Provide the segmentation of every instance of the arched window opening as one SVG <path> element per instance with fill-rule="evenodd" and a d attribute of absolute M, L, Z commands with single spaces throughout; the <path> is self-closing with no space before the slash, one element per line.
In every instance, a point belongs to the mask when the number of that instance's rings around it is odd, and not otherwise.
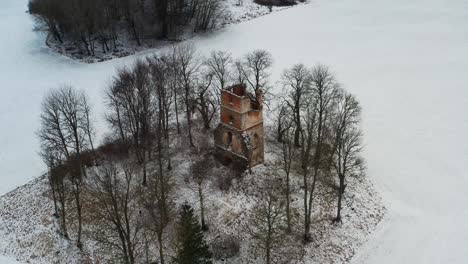
<path fill-rule="evenodd" d="M 259 141 L 259 137 L 257 133 L 254 133 L 253 140 L 253 146 L 255 149 L 258 145 Z"/>
<path fill-rule="evenodd" d="M 232 134 L 233 133 L 229 132 L 227 134 L 227 144 L 229 147 L 232 143 Z"/>

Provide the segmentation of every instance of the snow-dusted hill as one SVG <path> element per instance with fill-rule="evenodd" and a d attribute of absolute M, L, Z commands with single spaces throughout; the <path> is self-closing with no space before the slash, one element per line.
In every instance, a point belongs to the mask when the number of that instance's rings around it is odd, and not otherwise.
<path fill-rule="evenodd" d="M 83 252 L 79 252 L 73 240 L 66 240 L 58 233 L 60 220 L 53 217 L 54 209 L 46 177 L 42 176 L 0 197 L 0 255 L 7 255 L 24 263 L 41 264 L 55 263 L 59 264 L 108 263 L 112 255 L 94 240 L 95 227 L 85 221 L 83 232 Z M 317 189 L 317 196 L 314 203 L 312 230 L 313 242 L 305 246 L 305 251 L 296 254 L 304 255 L 302 263 L 307 264 L 318 263 L 349 263 L 361 245 L 367 241 L 386 211 L 379 196 L 367 178 L 349 178 L 342 211 L 343 223 L 333 225 L 331 220 L 335 214 L 335 200 L 319 195 L 330 190 L 319 185 Z M 251 248 L 251 238 L 246 230 L 259 190 L 264 184 L 265 179 L 271 180 L 273 172 L 278 169 L 274 164 L 278 158 L 271 149 L 273 145 L 272 141 L 266 141 L 266 160 L 265 165 L 256 166 L 251 174 L 246 172 L 241 179 L 234 179 L 228 192 L 220 190 L 220 178 L 227 176 L 228 169 L 219 164 L 206 169 L 204 188 L 205 213 L 209 230 L 204 235 L 210 246 L 219 243 L 220 237 L 231 236 L 240 241 L 240 251 L 235 257 L 229 258 L 227 262 L 215 261 L 216 264 L 228 263 L 233 264 L 253 263 Z M 193 205 L 198 215 L 199 204 L 197 184 L 191 180 L 190 165 L 190 151 L 186 144 L 180 144 L 186 147 L 176 147 L 177 154 L 173 159 L 174 168 L 171 174 L 174 181 L 176 204 L 180 205 L 187 201 Z M 300 186 L 302 182 L 301 176 L 293 173 L 291 177 L 292 201 L 291 206 L 293 212 L 301 211 L 303 195 Z M 293 233 L 294 241 L 299 243 L 303 225 L 296 223 Z M 284 250 L 291 253 L 292 248 L 296 251 L 303 248 L 290 241 Z M 76 227 L 69 218 L 69 231 L 72 236 Z M 85 206 L 83 207 L 84 214 L 93 215 Z M 85 181 L 92 182 L 92 174 L 89 174 Z M 171 245 L 170 236 L 165 243 Z M 154 251 L 150 257 L 158 254 Z"/>
<path fill-rule="evenodd" d="M 318 62 L 329 64 L 341 82 L 361 100 L 364 113 L 365 155 L 368 161 L 369 175 L 381 192 L 389 209 L 388 217 L 365 247 L 358 254 L 355 263 L 466 263 L 468 259 L 467 245 L 468 237 L 468 206 L 466 164 L 468 160 L 468 144 L 465 138 L 468 133 L 468 75 L 468 3 L 463 0 L 444 1 L 440 0 L 389 1 L 383 0 L 317 0 L 313 4 L 287 10 L 227 28 L 213 35 L 195 38 L 197 45 L 205 52 L 215 48 L 228 50 L 237 56 L 255 48 L 264 48 L 273 53 L 275 60 L 274 78 L 285 67 L 297 62 L 312 64 Z M 87 90 L 93 98 L 98 120 L 102 118 L 102 88 L 117 66 L 130 63 L 136 56 L 90 65 L 80 64 L 51 53 L 44 46 L 44 37 L 31 32 L 32 23 L 25 12 L 26 0 L 3 0 L 0 4 L 0 30 L 2 37 L 0 44 L 0 193 L 4 193 L 41 174 L 43 167 L 36 154 L 37 144 L 34 133 L 38 125 L 37 118 L 40 100 L 44 91 L 61 83 L 68 83 Z"/>

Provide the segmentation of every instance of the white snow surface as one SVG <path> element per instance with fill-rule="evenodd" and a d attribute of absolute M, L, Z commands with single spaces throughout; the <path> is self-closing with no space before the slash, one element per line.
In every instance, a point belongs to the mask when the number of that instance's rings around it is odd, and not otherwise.
<path fill-rule="evenodd" d="M 468 195 L 464 194 L 468 187 L 466 167 L 468 159 L 468 117 L 467 113 L 468 99 L 468 2 L 461 0 L 353 0 L 316 0 L 311 4 L 286 10 L 226 28 L 220 32 L 196 38 L 195 43 L 204 53 L 214 49 L 225 49 L 238 56 L 255 48 L 263 48 L 272 52 L 275 60 L 274 79 L 287 66 L 300 62 L 310 65 L 321 61 L 331 67 L 343 85 L 360 99 L 364 110 L 363 125 L 369 176 L 382 194 L 389 212 L 377 231 L 354 259 L 354 263 L 468 263 Z M 67 83 L 86 90 L 92 99 L 98 120 L 102 120 L 102 89 L 117 67 L 130 63 L 140 55 L 90 65 L 79 63 L 50 52 L 44 45 L 44 37 L 30 30 L 34 24 L 26 12 L 26 0 L 2 0 L 0 4 L 0 122 L 0 195 L 40 175 L 44 167 L 36 154 L 38 145 L 34 133 L 37 129 L 40 100 L 46 90 L 61 83 Z"/>
<path fill-rule="evenodd" d="M 0 263 L 5 264 L 21 264 L 15 260 L 14 259 L 0 256 Z"/>

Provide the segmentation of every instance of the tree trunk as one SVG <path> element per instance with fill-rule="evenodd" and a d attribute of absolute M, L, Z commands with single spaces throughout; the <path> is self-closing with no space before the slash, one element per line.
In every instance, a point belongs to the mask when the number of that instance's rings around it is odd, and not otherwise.
<path fill-rule="evenodd" d="M 294 143 L 296 147 L 299 147 L 300 145 L 300 134 L 302 130 L 301 124 L 300 113 L 300 108 L 298 107 L 296 107 L 295 112 L 295 119 L 296 127 L 294 137 Z"/>
<path fill-rule="evenodd" d="M 146 165 L 147 167 L 146 161 L 145 152 L 143 149 L 143 163 L 142 161 L 143 167 L 143 180 L 142 184 L 143 186 L 147 186 L 147 170 Z"/>
<path fill-rule="evenodd" d="M 339 188 L 338 197 L 337 214 L 336 217 L 334 221 L 337 222 L 341 222 L 341 213 L 342 203 L 342 199 L 344 192 L 345 187 L 344 182 L 344 177 L 340 176 L 340 184 Z"/>
<path fill-rule="evenodd" d="M 186 106 L 187 122 L 188 126 L 189 142 L 191 147 L 194 147 L 192 136 L 192 124 L 190 106 L 188 101 L 189 99 L 189 89 L 186 85 L 185 91 L 186 103 L 185 101 Z"/>
<path fill-rule="evenodd" d="M 202 230 L 206 231 L 207 229 L 206 222 L 205 224 L 204 207 L 204 199 L 202 190 L 202 186 L 201 182 L 199 182 L 198 187 L 198 191 L 200 203 L 201 222 L 201 226 Z"/>
<path fill-rule="evenodd" d="M 83 36 L 81 36 L 81 40 L 83 43 L 87 52 L 88 56 L 91 56 L 91 52 L 89 48 L 88 43 L 85 37 Z"/>
<path fill-rule="evenodd" d="M 307 199 L 308 195 L 308 188 L 307 171 L 304 167 L 303 169 L 303 173 L 304 189 L 304 235 L 304 242 L 309 242 L 310 238 L 310 234 L 309 236 L 310 231 L 310 227 L 308 215 L 309 215 L 308 211 L 310 210 L 308 207 Z"/>
<path fill-rule="evenodd" d="M 159 247 L 160 264 L 164 264 L 165 263 L 164 256 L 163 248 L 162 233 L 162 227 L 157 234 Z"/>
<path fill-rule="evenodd" d="M 271 264 L 271 238 L 272 230 L 271 215 L 271 205 L 269 205 L 268 214 L 269 214 L 268 219 L 268 226 L 266 243 L 265 247 L 266 253 L 266 264 Z"/>
<path fill-rule="evenodd" d="M 179 121 L 178 111 L 177 98 L 177 94 L 174 88 L 174 102 L 176 118 L 177 132 L 179 134 L 181 133 Z"/>
<path fill-rule="evenodd" d="M 125 135 L 123 131 L 123 128 L 120 115 L 120 113 L 117 103 L 116 105 L 117 120 L 118 122 L 119 130 L 122 141 L 123 142 L 127 141 L 126 140 Z"/>
<path fill-rule="evenodd" d="M 50 185 L 52 193 L 53 200 L 54 206 L 54 214 L 57 219 L 59 216 L 57 201 L 57 196 L 55 188 L 55 183 L 51 176 L 49 176 Z M 48 173 L 51 174 L 51 172 Z"/>
<path fill-rule="evenodd" d="M 59 196 L 62 212 L 61 216 L 62 218 L 62 226 L 63 236 L 67 239 L 69 239 L 66 223 L 66 206 L 65 195 L 65 191 L 63 181 L 59 183 L 60 189 Z"/>
<path fill-rule="evenodd" d="M 286 208 L 287 226 L 287 232 L 291 232 L 291 225 L 290 208 L 290 185 L 289 172 L 287 172 L 286 175 Z"/>
<path fill-rule="evenodd" d="M 281 123 L 280 119 L 278 122 L 277 131 L 277 142 L 282 143 L 283 141 L 283 132 L 281 124 Z"/>
<path fill-rule="evenodd" d="M 77 246 L 80 250 L 81 252 L 82 248 L 82 244 L 81 240 L 82 232 L 82 214 L 80 198 L 80 191 L 77 189 L 81 187 L 75 186 L 76 190 L 74 191 L 75 193 L 75 200 L 77 208 L 78 224 L 77 244 Z"/>

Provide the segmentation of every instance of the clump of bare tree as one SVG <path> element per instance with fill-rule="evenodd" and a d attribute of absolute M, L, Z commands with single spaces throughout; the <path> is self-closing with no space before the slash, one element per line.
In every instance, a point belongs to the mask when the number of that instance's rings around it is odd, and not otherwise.
<path fill-rule="evenodd" d="M 201 236 L 206 232 L 213 232 L 209 196 L 212 180 L 221 182 L 223 192 L 229 192 L 233 181 L 234 188 L 239 186 L 241 170 L 233 177 L 223 177 L 221 170 L 215 179 L 207 172 L 218 166 L 212 155 L 210 130 L 219 106 L 221 90 L 238 81 L 245 83 L 252 93 L 268 92 L 271 87 L 269 77 L 273 61 L 271 54 L 263 50 L 256 50 L 237 60 L 233 60 L 230 54 L 222 51 L 213 52 L 206 58 L 200 55 L 192 45 L 181 45 L 166 53 L 136 61 L 131 67 L 119 69 L 116 76 L 107 87 L 105 95 L 107 109 L 106 118 L 111 132 L 104 145 L 95 148 L 90 106 L 84 93 L 67 86 L 49 92 L 43 102 L 41 112 L 41 127 L 38 133 L 41 144 L 40 154 L 48 168 L 48 176 L 55 215 L 60 223 L 60 230 L 65 238 L 73 237 L 81 250 L 83 224 L 99 226 L 98 231 L 91 233 L 95 241 L 115 252 L 119 252 L 119 259 L 129 264 L 157 259 L 159 263 L 166 263 L 172 259 L 184 263 L 189 260 L 182 245 L 189 244 L 182 221 L 177 226 L 174 220 L 182 185 L 194 189 L 192 202 L 198 206 L 195 212 L 190 205 L 184 205 L 186 217 L 196 231 L 200 245 L 195 245 L 206 251 L 200 259 L 210 262 L 211 254 Z M 313 241 L 314 237 L 312 232 L 318 195 L 323 195 L 324 190 L 332 196 L 333 209 L 330 214 L 334 222 L 342 221 L 342 205 L 346 195 L 348 180 L 365 172 L 362 156 L 361 108 L 356 98 L 341 87 L 328 67 L 320 65 L 310 68 L 298 63 L 283 72 L 280 84 L 283 91 L 272 103 L 276 104 L 275 127 L 276 135 L 274 171 L 268 170 L 268 176 L 251 196 L 256 201 L 246 224 L 253 251 L 253 258 L 262 259 L 267 263 L 284 263 L 301 258 L 303 248 L 297 243 Z M 188 161 L 186 177 L 181 181 L 180 167 L 174 168 L 173 163 L 180 163 L 181 156 L 175 154 L 182 151 Z M 233 252 L 225 252 L 219 247 L 215 250 L 216 256 L 237 254 L 240 241 L 228 241 Z M 175 251 L 172 243 L 175 237 L 179 240 Z"/>
<path fill-rule="evenodd" d="M 87 161 L 86 157 L 89 153 L 91 149 L 93 136 L 89 113 L 90 109 L 86 95 L 82 92 L 76 90 L 69 86 L 63 86 L 58 89 L 53 90 L 47 94 L 42 103 L 41 116 L 41 125 L 38 135 L 41 142 L 42 154 L 44 160 L 49 168 L 49 178 L 56 207 L 56 212 L 62 219 L 62 228 L 65 237 L 68 237 L 66 218 L 67 214 L 65 199 L 70 191 L 75 202 L 74 206 L 78 228 L 77 229 L 76 237 L 78 248 L 82 247 L 81 237 L 82 235 L 82 199 L 81 195 L 84 177 L 86 177 L 85 165 L 87 165 Z M 57 205 L 57 200 L 60 202 L 60 210 Z M 66 179 L 69 184 L 64 183 Z"/>
<path fill-rule="evenodd" d="M 287 178 L 290 172 L 295 170 L 302 175 L 303 181 L 304 241 L 311 241 L 310 232 L 314 199 L 316 195 L 317 185 L 321 183 L 325 186 L 332 188 L 332 192 L 337 193 L 337 215 L 334 221 L 339 221 L 342 199 L 346 185 L 345 180 L 348 175 L 357 175 L 363 172 L 363 163 L 360 157 L 361 143 L 361 133 L 359 128 L 360 108 L 358 101 L 351 95 L 342 89 L 327 66 L 319 65 L 309 69 L 300 63 L 284 71 L 282 78 L 282 83 L 285 90 L 280 103 L 276 124 L 277 138 L 281 145 L 281 164 Z M 329 178 L 334 175 L 338 176 L 335 178 Z"/>
<path fill-rule="evenodd" d="M 195 0 L 196 4 L 195 16 L 194 20 L 195 25 L 194 30 L 197 31 L 205 31 L 215 26 L 217 21 L 223 14 L 222 7 L 223 9 L 221 0 L 205 0 L 201 1 L 199 0 Z"/>
<path fill-rule="evenodd" d="M 252 239 L 252 245 L 251 249 L 253 258 L 262 259 L 266 264 L 277 263 L 289 263 L 296 261 L 302 257 L 302 252 L 301 247 L 295 244 L 293 236 L 289 236 L 290 220 L 288 217 L 286 205 L 287 198 L 285 197 L 281 186 L 281 182 L 274 176 L 270 176 L 270 179 L 266 180 L 259 188 L 258 194 L 255 199 L 256 202 L 253 211 L 250 215 L 250 219 L 247 225 L 247 230 Z"/>
<path fill-rule="evenodd" d="M 98 48 L 103 53 L 111 53 L 117 50 L 120 42 L 129 36 L 140 46 L 148 39 L 176 39 L 186 28 L 192 28 L 196 31 L 205 31 L 215 26 L 217 21 L 224 13 L 220 0 L 161 0 L 151 1 L 129 0 L 122 1 L 82 0 L 29 0 L 29 12 L 37 18 L 40 24 L 45 26 L 52 37 L 59 43 L 69 42 L 74 44 L 85 55 L 94 56 Z"/>
<path fill-rule="evenodd" d="M 118 71 L 118 75 L 111 84 L 106 92 L 108 105 L 111 107 L 107 117 L 111 126 L 119 132 L 121 142 L 131 142 L 131 148 L 138 162 L 142 165 L 143 171 L 143 177 L 142 181 L 145 186 L 147 177 L 146 172 L 146 165 L 151 151 L 148 147 L 151 139 L 151 124 L 155 109 L 154 108 L 155 103 L 152 89 L 150 88 L 149 69 L 146 63 L 142 61 L 137 61 L 133 69 L 122 68 Z"/>
<path fill-rule="evenodd" d="M 121 169 L 114 161 L 108 160 L 92 172 L 93 182 L 88 186 L 94 206 L 92 213 L 95 219 L 98 219 L 100 228 L 93 234 L 95 239 L 112 250 L 116 250 L 120 255 L 119 259 L 125 263 L 132 264 L 137 263 L 138 255 L 141 251 L 143 236 L 143 229 L 142 222 L 138 220 L 140 216 L 138 208 L 138 195 L 137 170 L 134 164 L 123 164 Z"/>

